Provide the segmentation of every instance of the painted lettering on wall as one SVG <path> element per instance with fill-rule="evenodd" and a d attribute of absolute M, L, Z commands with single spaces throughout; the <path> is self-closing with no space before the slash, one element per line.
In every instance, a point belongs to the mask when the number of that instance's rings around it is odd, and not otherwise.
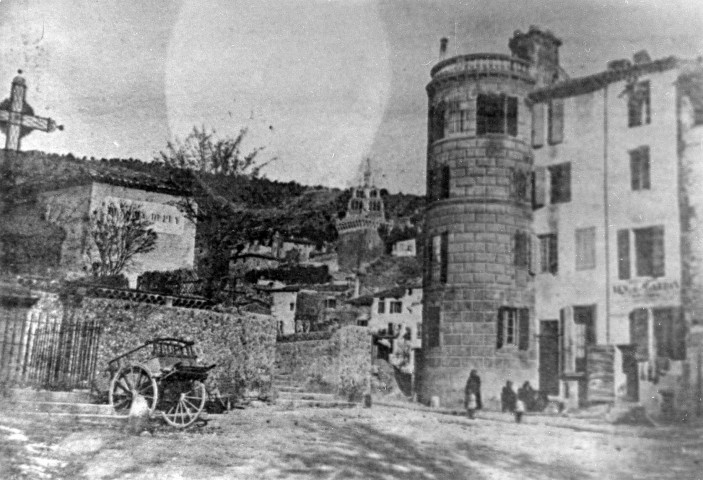
<path fill-rule="evenodd" d="M 680 292 L 680 286 L 677 280 L 658 278 L 651 278 L 647 279 L 635 279 L 624 282 L 620 282 L 613 285 L 613 294 L 634 300 L 643 299 L 676 299 Z"/>
<path fill-rule="evenodd" d="M 152 202 L 106 196 L 104 202 L 108 204 L 113 203 L 118 204 L 122 202 L 130 204 L 137 204 L 144 211 L 147 220 L 152 223 L 152 228 L 155 232 L 168 234 L 181 235 L 184 230 L 184 224 L 186 220 L 176 206 Z"/>

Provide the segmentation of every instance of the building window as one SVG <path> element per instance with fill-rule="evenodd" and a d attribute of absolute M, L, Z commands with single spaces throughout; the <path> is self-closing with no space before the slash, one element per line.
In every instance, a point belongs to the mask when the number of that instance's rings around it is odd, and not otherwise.
<path fill-rule="evenodd" d="M 379 314 L 384 314 L 385 312 L 385 299 L 379 299 L 378 302 L 378 310 L 377 310 Z"/>
<path fill-rule="evenodd" d="M 440 257 L 440 283 L 447 283 L 448 275 L 448 232 L 444 232 L 441 234 Z"/>
<path fill-rule="evenodd" d="M 433 201 L 449 198 L 450 194 L 450 166 L 445 165 L 436 169 L 430 170 L 428 177 L 428 188 L 430 199 Z"/>
<path fill-rule="evenodd" d="M 289 310 L 291 311 L 295 310 L 295 303 L 293 302 L 292 301 L 289 305 Z"/>
<path fill-rule="evenodd" d="M 440 343 L 440 307 L 432 306 L 433 307 L 428 307 L 426 321 L 426 344 L 427 348 L 439 347 Z"/>
<path fill-rule="evenodd" d="M 335 298 L 329 298 L 325 300 L 325 308 L 331 309 L 335 309 L 337 305 L 336 300 Z"/>
<path fill-rule="evenodd" d="M 506 133 L 512 136 L 517 136 L 518 112 L 517 97 L 511 97 L 503 95 L 498 95 L 480 94 L 477 98 L 477 112 L 476 127 L 477 135 L 481 135 L 493 133 Z"/>
<path fill-rule="evenodd" d="M 633 229 L 634 234 L 635 266 L 637 276 L 644 277 L 661 277 L 665 275 L 664 226 L 654 226 L 640 229 Z M 618 263 L 619 279 L 629 279 L 631 275 L 630 244 L 630 235 L 628 230 L 619 230 L 617 235 L 618 247 Z"/>
<path fill-rule="evenodd" d="M 548 123 L 549 121 L 548 129 L 548 142 L 552 145 L 563 142 L 564 115 L 564 104 L 562 99 L 553 99 L 549 104 Z"/>
<path fill-rule="evenodd" d="M 416 338 L 420 340 L 421 340 L 422 336 L 422 322 L 418 322 L 416 325 Z"/>
<path fill-rule="evenodd" d="M 497 333 L 497 339 L 496 348 L 500 349 L 507 346 L 511 346 L 516 347 L 520 350 L 528 350 L 529 346 L 529 309 L 523 308 L 501 307 L 498 312 Z"/>
<path fill-rule="evenodd" d="M 547 234 L 538 236 L 540 244 L 540 273 L 545 273 L 558 274 L 558 255 L 557 234 Z"/>
<path fill-rule="evenodd" d="M 636 267 L 637 275 L 641 276 L 660 277 L 665 275 L 664 246 L 664 226 L 656 226 L 652 227 L 639 229 L 634 229 L 635 239 Z"/>
<path fill-rule="evenodd" d="M 430 143 L 444 138 L 445 126 L 445 121 L 444 116 L 446 107 L 444 102 L 438 102 L 436 105 L 430 105 L 428 122 L 429 126 L 429 137 Z"/>
<path fill-rule="evenodd" d="M 562 163 L 564 164 L 553 165 L 548 167 L 550 178 L 550 203 L 555 204 L 569 202 L 571 201 L 571 192 L 570 185 L 571 181 L 570 168 L 570 163 Z"/>
<path fill-rule="evenodd" d="M 515 232 L 514 239 L 514 264 L 518 267 L 529 267 L 530 259 L 530 247 L 531 239 L 529 233 L 519 230 Z"/>
<path fill-rule="evenodd" d="M 576 270 L 585 270 L 594 269 L 596 265 L 595 254 L 595 227 L 589 227 L 591 228 L 576 229 L 575 233 L 576 255 Z"/>
<path fill-rule="evenodd" d="M 450 166 L 445 165 L 440 168 L 440 184 L 439 199 L 444 199 L 449 198 L 450 194 Z"/>
<path fill-rule="evenodd" d="M 363 320 L 359 319 L 361 320 L 357 320 L 357 326 L 367 327 L 368 325 L 368 320 Z"/>
<path fill-rule="evenodd" d="M 400 301 L 391 301 L 390 304 L 389 309 L 389 313 L 393 314 L 402 313 L 402 302 Z"/>
<path fill-rule="evenodd" d="M 461 108 L 460 102 L 456 101 L 454 102 L 450 102 L 447 104 L 446 115 L 446 133 L 451 134 L 460 133 L 462 130 L 462 121 Z"/>
<path fill-rule="evenodd" d="M 530 174 L 526 171 L 521 169 L 514 169 L 512 172 L 511 197 L 517 201 L 522 202 L 526 202 L 530 200 L 531 192 Z"/>
<path fill-rule="evenodd" d="M 544 115 L 544 105 L 539 103 L 532 106 L 532 146 L 536 148 L 543 146 L 544 140 L 544 124 L 545 120 Z"/>
<path fill-rule="evenodd" d="M 634 127 L 650 123 L 650 85 L 649 81 L 642 81 L 628 86 L 629 93 L 628 98 L 628 127 Z"/>
<path fill-rule="evenodd" d="M 652 310 L 654 322 L 654 334 L 656 345 L 656 353 L 657 357 L 666 358 L 673 360 L 686 360 L 686 331 L 685 320 L 681 311 L 676 308 L 656 308 Z"/>
<path fill-rule="evenodd" d="M 649 146 L 642 146 L 629 152 L 630 158 L 631 186 L 633 191 L 650 189 L 650 163 Z"/>

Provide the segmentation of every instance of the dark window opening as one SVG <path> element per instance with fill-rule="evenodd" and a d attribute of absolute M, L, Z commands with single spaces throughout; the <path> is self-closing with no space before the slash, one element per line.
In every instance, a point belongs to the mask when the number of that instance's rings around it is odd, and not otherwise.
<path fill-rule="evenodd" d="M 440 266 L 441 264 L 440 273 L 440 283 L 447 283 L 448 273 L 448 248 L 449 238 L 447 232 L 443 232 L 441 236 L 440 259 Z"/>
<path fill-rule="evenodd" d="M 661 277 L 665 275 L 664 229 L 661 225 L 653 227 L 638 229 L 634 229 L 635 239 L 636 265 L 637 276 Z"/>
<path fill-rule="evenodd" d="M 651 119 L 650 106 L 650 85 L 649 81 L 642 81 L 628 87 L 629 92 L 628 99 L 628 126 L 632 127 L 649 124 Z"/>
<path fill-rule="evenodd" d="M 394 313 L 402 313 L 402 302 L 400 301 L 391 301 L 390 304 L 389 313 L 393 314 Z"/>
<path fill-rule="evenodd" d="M 649 147 L 643 146 L 629 152 L 630 156 L 631 187 L 633 191 L 650 189 L 650 162 Z"/>
<path fill-rule="evenodd" d="M 570 163 L 562 163 L 564 164 L 553 165 L 548 167 L 550 175 L 550 202 L 551 204 L 570 202 L 571 200 L 571 191 L 570 186 L 571 182 L 570 167 Z"/>
<path fill-rule="evenodd" d="M 441 172 L 440 193 L 439 195 L 440 199 L 444 199 L 449 198 L 450 194 L 450 167 L 445 165 L 446 166 L 442 166 L 440 172 Z"/>
<path fill-rule="evenodd" d="M 532 183 L 531 182 L 531 175 L 523 169 L 514 169 L 512 173 L 511 195 L 514 200 L 521 202 L 526 202 L 531 200 Z"/>
<path fill-rule="evenodd" d="M 595 306 L 575 306 L 573 311 L 574 319 L 574 338 L 575 352 L 574 350 L 576 372 L 586 372 L 586 362 L 587 346 L 596 344 L 595 316 L 596 316 Z"/>
<path fill-rule="evenodd" d="M 547 234 L 538 236 L 540 243 L 540 273 L 545 273 L 558 274 L 558 253 L 557 234 Z"/>
<path fill-rule="evenodd" d="M 517 97 L 508 97 L 504 95 L 496 95 L 480 94 L 477 98 L 477 112 L 476 125 L 477 135 L 481 135 L 493 133 L 506 133 L 512 136 L 517 136 L 518 122 L 518 108 Z"/>
<path fill-rule="evenodd" d="M 326 299 L 325 302 L 325 308 L 332 309 L 336 308 L 337 304 L 336 299 L 332 298 L 333 299 Z"/>
<path fill-rule="evenodd" d="M 668 358 L 672 360 L 686 360 L 686 329 L 685 320 L 680 309 L 674 308 L 657 308 L 653 309 L 654 331 L 657 357 Z"/>
<path fill-rule="evenodd" d="M 531 239 L 529 233 L 519 230 L 515 232 L 514 239 L 514 264 L 518 267 L 529 267 L 531 253 L 530 248 Z"/>
<path fill-rule="evenodd" d="M 385 312 L 385 299 L 379 299 L 378 304 L 378 313 L 380 314 L 384 314 Z"/>
<path fill-rule="evenodd" d="M 440 307 L 432 306 L 427 309 L 428 314 L 425 323 L 425 328 L 427 339 L 426 343 L 428 348 L 438 347 L 440 343 Z"/>
<path fill-rule="evenodd" d="M 429 137 L 430 143 L 444 138 L 445 128 L 445 118 L 444 120 L 446 106 L 444 102 L 440 102 L 429 108 L 429 116 L 428 120 L 429 124 Z"/>

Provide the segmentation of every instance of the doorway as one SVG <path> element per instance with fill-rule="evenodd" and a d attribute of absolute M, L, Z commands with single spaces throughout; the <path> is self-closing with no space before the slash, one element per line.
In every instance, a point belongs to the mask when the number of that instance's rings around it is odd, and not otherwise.
<path fill-rule="evenodd" d="M 539 363 L 539 390 L 550 395 L 559 395 L 559 320 L 542 320 L 540 324 Z"/>

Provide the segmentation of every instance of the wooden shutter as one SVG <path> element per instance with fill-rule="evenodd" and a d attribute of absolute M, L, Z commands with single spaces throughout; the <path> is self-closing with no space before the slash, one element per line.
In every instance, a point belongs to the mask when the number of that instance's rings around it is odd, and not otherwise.
<path fill-rule="evenodd" d="M 540 273 L 541 258 L 541 254 L 540 241 L 538 237 L 534 235 L 530 235 L 531 248 L 530 251 L 530 260 L 529 273 L 534 274 Z"/>
<path fill-rule="evenodd" d="M 557 234 L 552 234 L 548 236 L 549 248 L 548 247 L 549 254 L 549 272 L 553 274 L 558 274 L 558 251 Z"/>
<path fill-rule="evenodd" d="M 425 329 L 427 337 L 427 347 L 431 348 L 439 346 L 440 330 L 440 307 L 434 306 L 430 306 L 427 311 L 428 315 L 427 317 Z"/>
<path fill-rule="evenodd" d="M 532 106 L 532 146 L 536 148 L 543 146 L 544 142 L 544 104 L 538 103 Z"/>
<path fill-rule="evenodd" d="M 618 230 L 617 235 L 618 263 L 618 278 L 622 280 L 626 279 L 630 279 L 631 274 L 630 273 L 631 266 L 630 265 L 630 253 L 629 230 L 625 229 L 621 230 Z"/>
<path fill-rule="evenodd" d="M 434 169 L 429 169 L 427 175 L 427 196 L 431 202 L 437 200 L 437 191 L 434 185 L 435 183 L 435 173 Z"/>
<path fill-rule="evenodd" d="M 664 227 L 660 226 L 650 228 L 651 232 L 650 239 L 651 249 L 652 277 L 661 277 L 665 275 L 665 261 L 664 238 Z"/>
<path fill-rule="evenodd" d="M 533 174 L 533 197 L 532 201 L 534 209 L 544 207 L 546 200 L 547 172 L 546 167 L 535 167 Z"/>
<path fill-rule="evenodd" d="M 518 341 L 518 346 L 519 350 L 529 350 L 530 328 L 530 324 L 529 309 L 525 308 L 518 309 L 518 330 L 519 334 Z"/>
<path fill-rule="evenodd" d="M 498 311 L 497 321 L 496 328 L 496 349 L 502 349 L 504 341 L 503 337 L 504 333 L 504 314 L 506 309 L 502 306 Z"/>
<path fill-rule="evenodd" d="M 549 138 L 548 140 L 550 144 L 557 144 L 563 142 L 564 112 L 564 105 L 562 99 L 553 99 L 549 105 Z"/>
<path fill-rule="evenodd" d="M 512 96 L 507 98 L 507 133 L 512 136 L 517 136 L 518 130 L 518 105 L 517 98 Z"/>
<path fill-rule="evenodd" d="M 686 360 L 686 338 L 687 328 L 683 309 L 679 308 L 674 310 L 674 314 L 673 323 L 674 321 L 672 336 L 672 360 Z"/>
<path fill-rule="evenodd" d="M 629 316 L 630 326 L 630 344 L 635 344 L 635 360 L 640 362 L 649 360 L 649 316 L 647 308 L 639 308 L 631 312 Z"/>
<path fill-rule="evenodd" d="M 575 361 L 576 357 L 576 345 L 574 339 L 573 308 L 569 306 L 560 310 L 560 319 L 562 326 L 562 367 L 564 372 L 572 373 L 576 371 L 576 365 Z"/>

